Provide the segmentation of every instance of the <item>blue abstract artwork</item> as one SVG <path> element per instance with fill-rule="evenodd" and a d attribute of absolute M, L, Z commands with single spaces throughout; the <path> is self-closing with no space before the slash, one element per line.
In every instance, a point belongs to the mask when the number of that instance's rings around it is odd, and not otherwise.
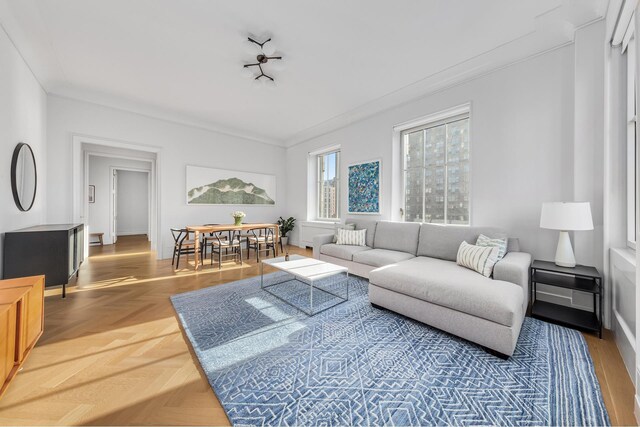
<path fill-rule="evenodd" d="M 380 160 L 350 165 L 348 168 L 348 213 L 355 213 L 378 214 L 380 211 L 380 178 L 381 164 Z"/>

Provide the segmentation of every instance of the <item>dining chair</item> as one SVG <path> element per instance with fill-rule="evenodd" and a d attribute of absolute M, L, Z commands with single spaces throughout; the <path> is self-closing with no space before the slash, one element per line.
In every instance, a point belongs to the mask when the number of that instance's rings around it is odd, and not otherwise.
<path fill-rule="evenodd" d="M 207 249 L 212 248 L 212 243 L 215 232 L 211 232 L 209 233 L 202 233 L 201 250 L 201 261 L 203 264 L 204 258 L 208 257 L 207 256 Z M 217 223 L 207 223 L 209 224 L 204 224 L 204 226 L 215 226 L 220 225 Z"/>
<path fill-rule="evenodd" d="M 245 246 L 247 251 L 247 255 L 246 259 L 250 259 L 249 252 L 249 237 L 253 236 L 250 229 L 249 230 L 245 229 L 241 230 L 239 236 L 240 236 L 240 240 L 245 243 Z M 243 225 L 251 225 L 252 223 L 247 222 L 243 222 Z"/>
<path fill-rule="evenodd" d="M 247 239 L 247 258 L 249 258 L 251 249 L 255 250 L 257 262 L 260 262 L 260 253 L 265 253 L 268 255 L 271 250 L 274 258 L 276 255 L 276 242 L 274 230 L 271 228 L 262 228 L 260 229 L 253 229 L 249 230 L 249 236 Z"/>
<path fill-rule="evenodd" d="M 175 262 L 175 268 L 178 269 L 179 267 L 180 255 L 186 255 L 188 262 L 188 254 L 194 254 L 194 256 L 199 256 L 196 253 L 195 240 L 189 238 L 191 233 L 185 228 L 171 228 L 171 232 L 174 240 L 174 246 L 172 260 L 172 266 Z M 200 248 L 200 252 L 203 250 Z"/>
<path fill-rule="evenodd" d="M 242 242 L 240 238 L 240 232 L 237 230 L 229 230 L 216 232 L 211 236 L 207 236 L 207 240 L 211 247 L 211 266 L 214 262 L 214 254 L 217 254 L 218 262 L 218 268 L 222 269 L 222 262 L 223 258 L 233 257 L 243 265 Z"/>

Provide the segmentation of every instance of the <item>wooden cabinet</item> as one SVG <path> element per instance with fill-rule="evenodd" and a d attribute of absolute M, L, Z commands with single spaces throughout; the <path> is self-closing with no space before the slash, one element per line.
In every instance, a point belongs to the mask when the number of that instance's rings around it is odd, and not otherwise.
<path fill-rule="evenodd" d="M 3 255 L 3 269 L 4 279 L 38 275 L 46 275 L 46 286 L 63 285 L 63 298 L 66 294 L 66 285 L 71 277 L 77 274 L 80 265 L 84 258 L 83 250 L 84 246 L 84 228 L 82 224 L 60 224 L 56 225 L 43 225 L 31 227 L 5 233 Z"/>
<path fill-rule="evenodd" d="M 5 392 L 11 380 L 13 379 L 42 334 L 44 326 L 44 290 L 45 280 L 44 276 L 27 277 L 0 281 L 0 397 Z"/>
<path fill-rule="evenodd" d="M 17 330 L 16 325 L 17 315 L 16 311 L 17 307 L 15 304 L 4 304 L 0 306 L 0 381 L 3 385 L 3 387 L 0 391 L 2 393 L 6 381 L 10 376 L 14 368 L 17 342 L 16 335 Z"/>

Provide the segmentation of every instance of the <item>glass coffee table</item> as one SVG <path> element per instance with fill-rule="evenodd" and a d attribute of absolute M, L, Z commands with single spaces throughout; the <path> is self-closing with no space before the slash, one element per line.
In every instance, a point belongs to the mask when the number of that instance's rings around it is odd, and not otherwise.
<path fill-rule="evenodd" d="M 291 255 L 288 261 L 283 257 L 262 260 L 260 264 L 261 276 L 261 288 L 267 292 L 308 315 L 312 316 L 348 300 L 349 275 L 348 268 L 319 260 L 298 255 Z M 276 274 L 265 276 L 265 268 L 277 269 Z"/>

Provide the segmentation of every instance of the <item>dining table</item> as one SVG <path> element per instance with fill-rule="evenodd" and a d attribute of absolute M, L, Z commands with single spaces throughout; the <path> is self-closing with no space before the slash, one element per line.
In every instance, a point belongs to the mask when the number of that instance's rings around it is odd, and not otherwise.
<path fill-rule="evenodd" d="M 275 223 L 248 223 L 239 225 L 231 224 L 198 225 L 186 226 L 187 232 L 194 232 L 195 252 L 195 271 L 200 267 L 200 257 L 198 256 L 200 249 L 200 233 L 211 233 L 229 231 L 245 231 L 263 229 L 273 229 L 275 238 L 274 249 L 276 257 L 278 253 L 277 246 L 280 238 L 279 229 L 279 224 Z"/>

